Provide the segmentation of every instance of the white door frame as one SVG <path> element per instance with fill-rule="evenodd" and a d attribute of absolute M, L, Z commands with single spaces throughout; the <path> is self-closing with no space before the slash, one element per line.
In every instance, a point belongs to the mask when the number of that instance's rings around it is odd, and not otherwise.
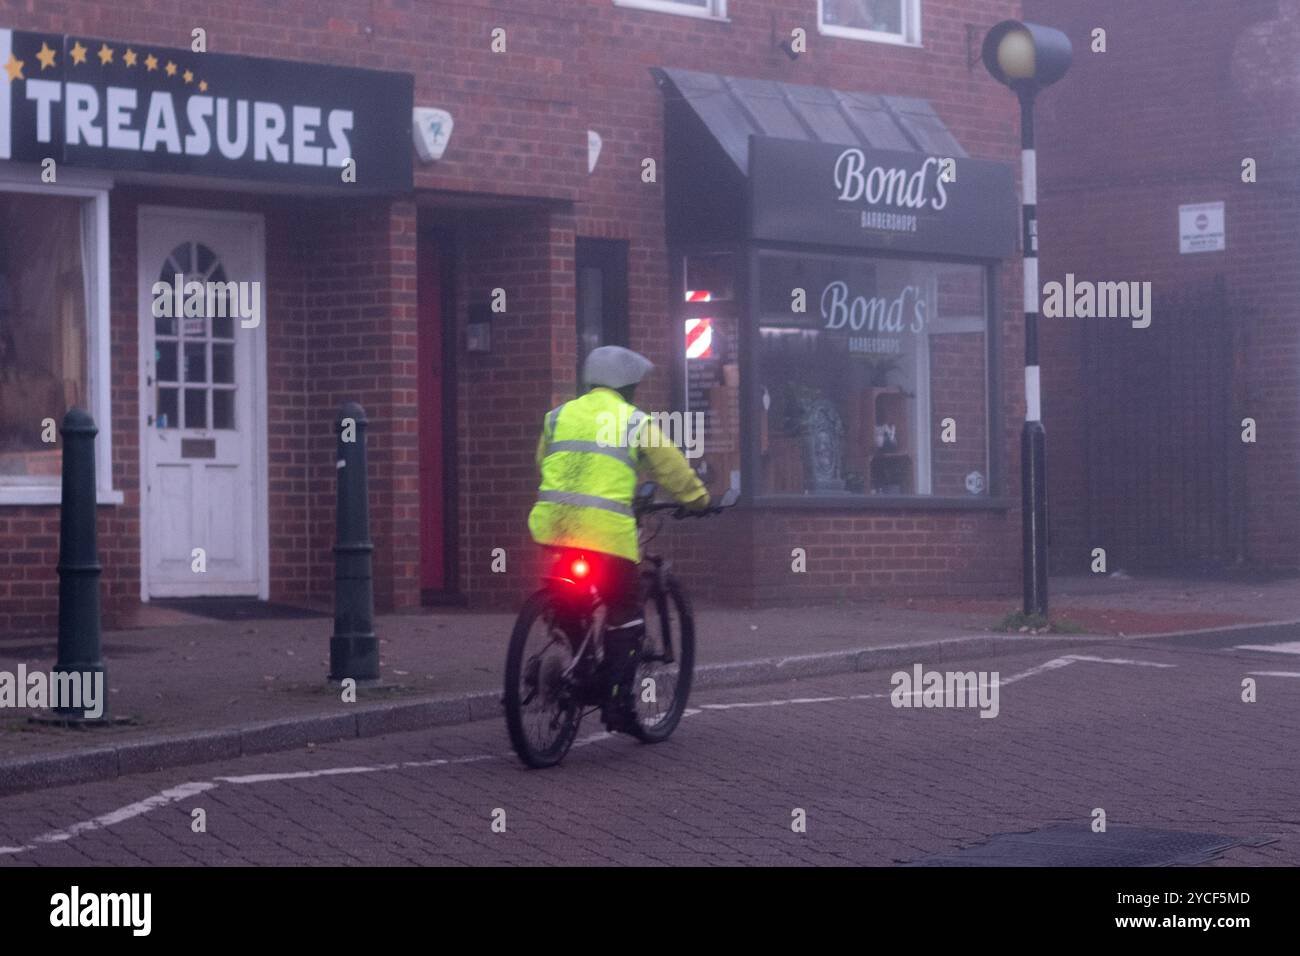
<path fill-rule="evenodd" d="M 255 511 L 253 551 L 260 600 L 269 600 L 269 496 L 267 418 L 267 337 L 265 223 L 263 215 L 257 213 L 142 204 L 137 211 L 136 257 L 137 261 L 137 330 L 138 348 L 137 367 L 140 462 L 139 495 L 141 553 L 140 594 L 142 602 L 149 602 L 150 522 L 146 485 L 151 475 L 150 447 L 146 408 L 151 404 L 144 370 L 152 360 L 147 354 L 146 343 L 153 340 L 151 308 L 154 265 L 144 263 L 140 254 L 140 241 L 148 217 L 161 216 L 252 225 L 254 260 L 260 271 L 253 279 L 260 281 L 262 322 L 254 331 L 255 353 L 253 357 L 253 422 L 252 451 L 253 499 Z"/>

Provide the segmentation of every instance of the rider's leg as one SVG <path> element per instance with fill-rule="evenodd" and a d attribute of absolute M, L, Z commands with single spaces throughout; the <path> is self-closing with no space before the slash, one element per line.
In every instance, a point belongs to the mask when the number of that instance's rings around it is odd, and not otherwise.
<path fill-rule="evenodd" d="M 602 574 L 605 579 L 602 594 L 608 608 L 605 630 L 605 654 L 611 697 L 604 709 L 607 724 L 613 729 L 625 729 L 635 709 L 635 677 L 644 634 L 644 619 L 639 599 L 639 570 L 636 563 L 626 559 L 610 557 Z"/>

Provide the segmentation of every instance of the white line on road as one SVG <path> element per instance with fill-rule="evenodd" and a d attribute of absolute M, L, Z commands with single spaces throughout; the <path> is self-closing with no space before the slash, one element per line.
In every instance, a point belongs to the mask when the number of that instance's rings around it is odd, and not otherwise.
<path fill-rule="evenodd" d="M 1300 678 L 1300 672 L 1280 671 L 1258 671 L 1256 672 L 1248 672 L 1248 676 L 1263 676 Z"/>
<path fill-rule="evenodd" d="M 163 791 L 146 799 L 126 806 L 86 821 L 78 823 L 64 830 L 56 831 L 35 837 L 31 843 L 20 847 L 0 847 L 0 853 L 14 854 L 33 849 L 40 845 L 67 841 L 84 832 L 111 826 L 161 807 L 215 788 L 218 784 L 211 782 L 190 782 Z"/>
<path fill-rule="evenodd" d="M 1271 652 L 1287 654 L 1300 655 L 1300 641 L 1263 645 L 1238 645 L 1233 649 Z"/>
<path fill-rule="evenodd" d="M 26 852 L 47 844 L 67 841 L 80 834 L 120 823 L 164 806 L 216 788 L 221 783 L 240 785 L 383 772 L 398 769 L 437 767 L 513 757 L 511 751 L 497 754 L 481 754 L 455 758 L 443 758 L 368 766 L 337 767 L 305 771 L 215 777 L 213 781 L 186 783 L 163 791 L 153 796 L 67 828 L 33 838 L 31 843 L 15 847 L 0 847 L 0 855 Z M 683 716 L 693 716 L 705 711 L 713 711 L 890 698 L 891 692 L 838 696 L 808 697 L 715 704 L 700 704 L 686 710 Z M 1085 655 L 1066 655 L 998 681 L 1001 686 L 1080 662 L 1170 668 L 1177 665 L 1122 658 L 1104 658 Z M 586 746 L 616 736 L 603 730 L 576 741 L 574 747 Z M 1257 672 L 1271 676 L 1291 676 L 1300 677 L 1300 673 L 1280 672 Z"/>
<path fill-rule="evenodd" d="M 1008 677 L 999 679 L 997 683 L 1001 686 L 1064 667 L 1077 662 L 1086 662 L 1164 668 L 1171 668 L 1177 665 L 1124 658 L 1105 658 L 1086 655 L 1066 655 Z M 799 704 L 882 699 L 894 697 L 893 692 L 810 698 L 794 698 L 759 701 L 696 705 L 703 710 L 724 710 L 783 706 Z M 920 698 L 924 690 L 914 690 L 909 695 L 915 698 Z"/>
<path fill-rule="evenodd" d="M 376 766 L 340 767 L 317 770 L 280 773 L 258 774 L 214 778 L 219 782 L 235 784 L 253 784 L 267 782 L 307 779 L 327 776 L 366 773 L 397 769 L 401 764 L 394 763 Z"/>

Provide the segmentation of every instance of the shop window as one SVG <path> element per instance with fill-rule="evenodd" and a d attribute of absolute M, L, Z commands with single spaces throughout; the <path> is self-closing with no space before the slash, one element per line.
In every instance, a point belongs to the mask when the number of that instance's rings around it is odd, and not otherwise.
<path fill-rule="evenodd" d="M 741 472 L 740 419 L 739 329 L 735 309 L 736 256 L 730 252 L 709 252 L 689 255 L 683 258 L 681 301 L 682 330 L 686 373 L 684 410 L 689 429 L 682 428 L 683 450 L 710 491 L 716 495 L 731 487 L 739 488 Z"/>
<path fill-rule="evenodd" d="M 0 490 L 21 486 L 58 486 L 61 472 L 61 443 L 46 423 L 51 420 L 58 425 L 70 407 L 88 408 L 87 317 L 87 270 L 83 237 L 83 201 L 78 198 L 0 191 Z"/>
<path fill-rule="evenodd" d="M 920 0 L 818 0 L 819 30 L 824 35 L 910 45 L 920 45 Z"/>
<path fill-rule="evenodd" d="M 759 257 L 759 491 L 766 495 L 971 497 L 988 494 L 988 405 L 985 270 L 982 266 L 885 259 L 764 254 Z"/>
<path fill-rule="evenodd" d="M 589 352 L 602 345 L 628 345 L 627 267 L 628 245 L 626 241 L 579 238 L 576 243 L 575 265 L 576 287 L 577 370 L 580 377 L 583 364 Z"/>
<path fill-rule="evenodd" d="M 614 6 L 642 9 L 654 11 L 717 19 L 726 18 L 726 0 L 613 0 Z"/>

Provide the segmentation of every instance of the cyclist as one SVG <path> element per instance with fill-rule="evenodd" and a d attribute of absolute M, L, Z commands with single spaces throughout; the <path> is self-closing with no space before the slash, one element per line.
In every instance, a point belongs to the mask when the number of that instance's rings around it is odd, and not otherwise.
<path fill-rule="evenodd" d="M 710 496 L 681 453 L 662 433 L 651 418 L 631 404 L 636 386 L 654 366 L 646 357 L 620 346 L 601 346 L 587 355 L 582 378 L 589 391 L 580 397 L 562 404 L 545 415 L 536 455 L 541 477 L 537 501 L 527 520 L 534 541 L 574 559 L 584 558 L 607 608 L 604 655 L 605 679 L 613 691 L 602 707 L 602 717 L 608 730 L 627 730 L 635 710 L 635 676 L 645 623 L 639 600 L 639 547 L 633 505 L 638 470 L 648 470 L 659 484 L 690 511 L 707 509 Z"/>

